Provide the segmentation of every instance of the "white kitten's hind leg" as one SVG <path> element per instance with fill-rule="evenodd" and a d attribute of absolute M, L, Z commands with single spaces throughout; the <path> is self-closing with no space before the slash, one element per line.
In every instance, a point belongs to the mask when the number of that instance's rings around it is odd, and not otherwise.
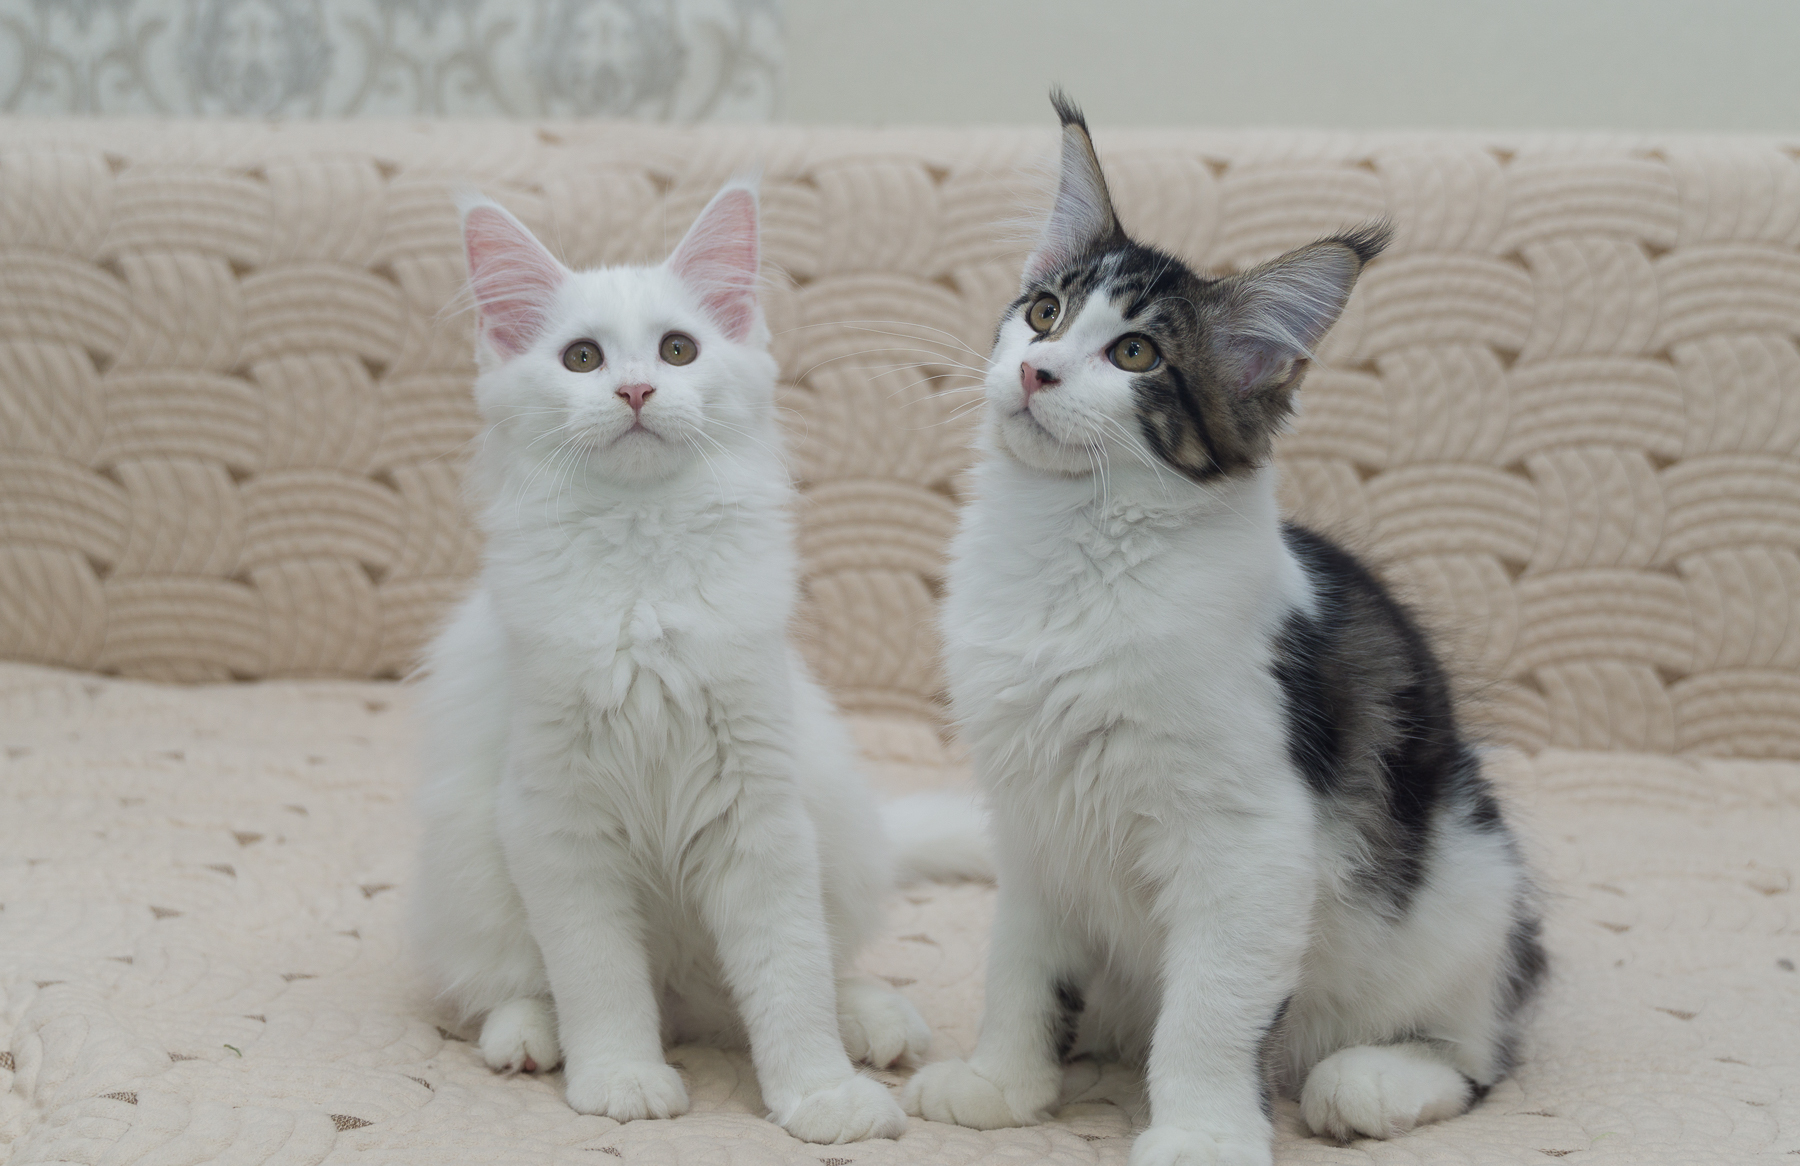
<path fill-rule="evenodd" d="M 892 989 L 861 976 L 847 976 L 837 980 L 839 1029 L 850 1060 L 866 1063 L 878 1068 L 887 1068 L 906 1056 L 921 1057 L 930 1045 L 931 1032 L 922 1017 L 909 1001 Z"/>
<path fill-rule="evenodd" d="M 472 595 L 431 649 L 431 671 L 421 690 L 424 776 L 417 803 L 423 825 L 419 868 L 409 910 L 415 952 L 441 994 L 440 999 L 461 1021 L 527 998 L 550 994 L 540 952 L 528 929 L 527 915 L 510 876 L 496 827 L 495 794 L 502 773 L 507 742 L 508 696 L 502 633 L 485 591 Z"/>
<path fill-rule="evenodd" d="M 1421 1125 L 1456 1116 L 1466 1111 L 1472 1098 L 1472 1084 L 1429 1044 L 1414 1042 L 1385 1046 L 1359 1046 L 1338 1051 L 1312 1068 L 1302 1089 L 1301 1114 L 1312 1132 L 1348 1141 L 1358 1137 L 1391 1138 Z"/>
<path fill-rule="evenodd" d="M 509 1000 L 490 1011 L 483 1023 L 478 1045 L 489 1069 L 505 1073 L 548 1071 L 560 1064 L 562 1055 L 556 1032 L 556 1018 L 548 1001 L 540 998 L 531 997 Z"/>

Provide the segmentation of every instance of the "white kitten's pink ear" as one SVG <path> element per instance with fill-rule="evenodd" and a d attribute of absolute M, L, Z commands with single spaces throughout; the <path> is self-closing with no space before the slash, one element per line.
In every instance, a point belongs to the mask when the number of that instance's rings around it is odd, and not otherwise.
<path fill-rule="evenodd" d="M 1026 262 L 1021 280 L 1025 289 L 1089 251 L 1124 237 L 1111 204 L 1110 194 L 1081 111 L 1059 90 L 1052 90 L 1051 99 L 1063 125 L 1060 178 L 1055 203 L 1035 249 Z"/>
<path fill-rule="evenodd" d="M 525 350 L 541 331 L 557 292 L 571 273 L 546 250 L 523 224 L 497 204 L 474 195 L 459 198 L 471 287 L 479 310 L 482 331 L 503 357 L 515 356 Z"/>
<path fill-rule="evenodd" d="M 760 260 L 760 250 L 757 199 L 752 187 L 734 182 L 720 191 L 703 210 L 666 264 L 698 297 L 707 311 L 731 340 L 741 342 L 749 336 L 759 317 L 756 289 Z"/>
<path fill-rule="evenodd" d="M 1378 223 L 1291 251 L 1247 272 L 1221 282 L 1227 304 L 1224 318 L 1215 326 L 1214 339 L 1226 379 L 1241 394 L 1292 385 L 1342 311 L 1361 270 L 1387 245 L 1392 233 L 1387 225 Z"/>

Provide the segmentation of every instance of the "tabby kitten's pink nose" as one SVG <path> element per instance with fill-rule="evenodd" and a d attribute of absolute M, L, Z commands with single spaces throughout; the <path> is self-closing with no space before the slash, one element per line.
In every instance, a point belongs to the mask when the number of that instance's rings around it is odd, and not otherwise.
<path fill-rule="evenodd" d="M 650 384 L 638 383 L 621 386 L 616 391 L 616 395 L 625 400 L 631 407 L 635 414 L 640 414 L 645 401 L 656 391 Z"/>
<path fill-rule="evenodd" d="M 1021 384 L 1027 403 L 1034 393 L 1057 383 L 1059 378 L 1053 373 L 1043 368 L 1035 368 L 1027 362 L 1021 362 L 1020 371 Z"/>

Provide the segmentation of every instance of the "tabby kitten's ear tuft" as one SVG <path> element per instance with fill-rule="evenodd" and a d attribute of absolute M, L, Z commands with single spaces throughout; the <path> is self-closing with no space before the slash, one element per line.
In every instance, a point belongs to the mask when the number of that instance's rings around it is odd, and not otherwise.
<path fill-rule="evenodd" d="M 1060 89 L 1054 89 L 1050 95 L 1063 127 L 1059 184 L 1054 206 L 1036 248 L 1026 263 L 1021 281 L 1025 289 L 1086 253 L 1124 237 L 1113 210 L 1110 195 L 1082 113 Z"/>
<path fill-rule="evenodd" d="M 1361 270 L 1388 244 L 1393 231 L 1386 223 L 1376 223 L 1296 249 L 1251 270 L 1222 281 L 1227 313 L 1214 334 L 1229 386 L 1242 394 L 1289 387 L 1298 379 L 1315 348 L 1341 314 Z"/>

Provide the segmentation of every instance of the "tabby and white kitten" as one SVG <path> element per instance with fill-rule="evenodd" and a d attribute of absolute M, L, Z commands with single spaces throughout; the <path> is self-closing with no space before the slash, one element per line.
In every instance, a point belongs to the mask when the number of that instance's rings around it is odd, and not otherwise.
<path fill-rule="evenodd" d="M 1509 1069 L 1520 1008 L 1545 968 L 1527 874 L 1474 752 L 1459 730 L 1442 670 L 1408 612 L 1343 548 L 1278 516 L 1270 450 L 1312 353 L 1388 234 L 1379 226 L 1323 240 L 1229 279 L 1206 279 L 1122 231 L 1080 112 L 1055 95 L 1064 128 L 1061 179 L 1052 215 L 999 330 L 985 384 L 988 412 L 974 492 L 955 541 L 943 622 L 954 713 L 988 798 L 1000 883 L 981 1036 L 971 1058 L 924 1067 L 904 1095 L 911 1113 L 983 1129 L 1039 1122 L 1057 1105 L 1061 1058 L 1082 1051 L 1146 1060 L 1151 1123 L 1132 1149 L 1133 1164 L 1270 1162 L 1270 1089 L 1298 1092 L 1304 1121 L 1321 1135 L 1385 1137 L 1462 1112 Z"/>
<path fill-rule="evenodd" d="M 473 199 L 464 208 L 465 245 L 480 322 L 477 401 L 486 425 L 475 467 L 487 548 L 479 586 L 431 649 L 425 686 L 425 836 L 413 918 L 419 948 L 444 997 L 465 1019 L 484 1015 L 479 1050 L 494 1070 L 548 1070 L 566 1060 L 566 1099 L 575 1110 L 625 1120 L 682 1114 L 689 1104 L 681 1078 L 663 1059 L 664 1040 L 748 1042 L 771 1117 L 798 1138 L 827 1143 L 900 1134 L 906 1118 L 882 1085 L 853 1071 L 851 1057 L 885 1066 L 930 1042 L 919 1014 L 889 987 L 851 974 L 852 958 L 875 927 L 894 873 L 876 808 L 859 778 L 852 742 L 787 641 L 797 576 L 788 513 L 793 498 L 774 415 L 775 364 L 757 298 L 758 212 L 753 190 L 731 184 L 713 200 L 665 264 L 571 273 L 500 206 Z"/>

